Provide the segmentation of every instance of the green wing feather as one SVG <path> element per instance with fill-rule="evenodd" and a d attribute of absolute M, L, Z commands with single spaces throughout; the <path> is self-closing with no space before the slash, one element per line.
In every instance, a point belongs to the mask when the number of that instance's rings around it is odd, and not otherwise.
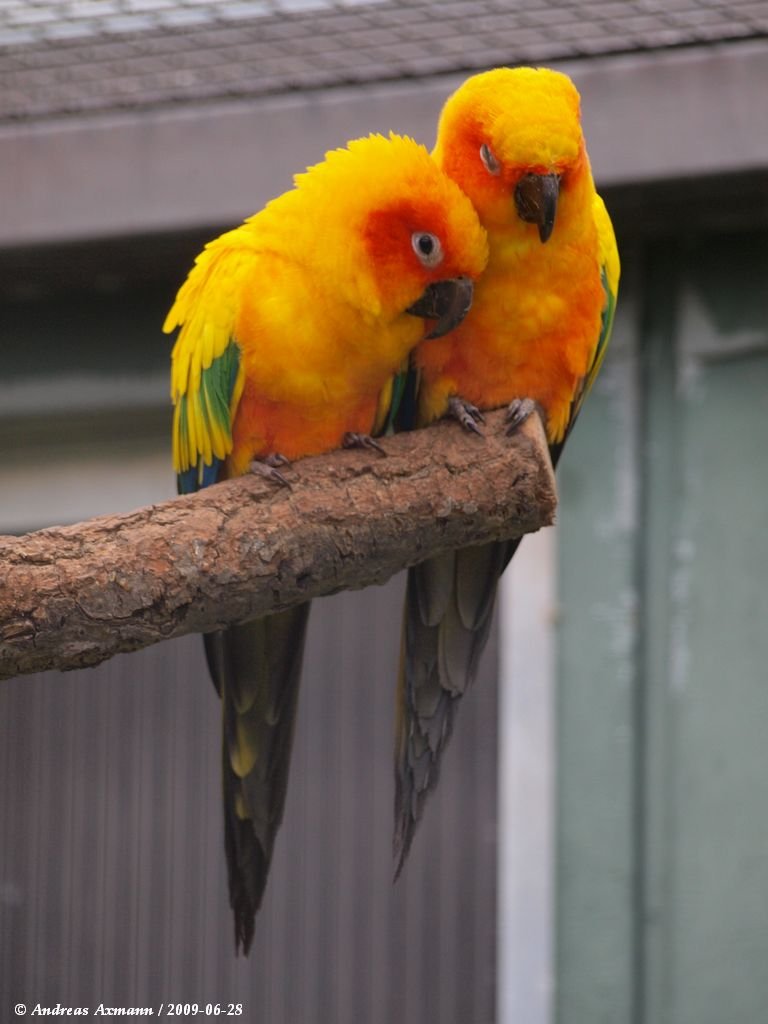
<path fill-rule="evenodd" d="M 563 439 L 559 442 L 549 446 L 552 463 L 556 467 L 565 444 L 575 424 L 584 402 L 599 372 L 603 362 L 612 331 L 616 305 L 617 292 L 610 287 L 607 267 L 603 265 L 601 269 L 601 280 L 605 295 L 605 302 L 601 316 L 601 328 L 597 344 L 594 350 L 590 364 L 573 398 L 568 421 Z"/>
<path fill-rule="evenodd" d="M 249 228 L 245 225 L 219 237 L 204 248 L 181 288 L 163 326 L 166 334 L 180 327 L 172 355 L 171 396 L 175 406 L 173 426 L 173 461 L 179 480 L 179 489 L 184 493 L 215 482 L 221 463 L 232 450 L 232 423 L 243 385 L 243 372 L 235 332 L 240 296 L 254 267 L 254 245 Z"/>
<path fill-rule="evenodd" d="M 173 432 L 173 447 L 179 493 L 190 493 L 215 482 L 219 478 L 222 461 L 232 449 L 232 416 L 231 411 L 240 373 L 240 349 L 234 340 L 230 340 L 224 352 L 199 372 L 197 388 L 178 394 L 174 411 Z"/>

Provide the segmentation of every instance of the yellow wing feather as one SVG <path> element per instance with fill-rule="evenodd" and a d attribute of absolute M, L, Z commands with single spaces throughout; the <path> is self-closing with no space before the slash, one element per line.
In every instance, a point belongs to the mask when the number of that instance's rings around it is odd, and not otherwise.
<path fill-rule="evenodd" d="M 200 462 L 210 465 L 214 457 L 224 459 L 231 449 L 231 420 L 242 392 L 242 370 L 238 376 L 231 399 L 229 423 L 223 422 L 215 409 L 215 399 L 204 376 L 215 360 L 223 355 L 234 338 L 240 288 L 255 256 L 255 239 L 246 224 L 207 244 L 180 290 L 162 328 L 168 334 L 177 327 L 181 328 L 172 353 L 171 396 L 175 406 L 173 432 L 173 458 L 176 471 L 183 472 Z"/>
<path fill-rule="evenodd" d="M 617 296 L 620 273 L 620 260 L 615 235 L 611 221 L 602 198 L 596 194 L 594 198 L 593 207 L 595 222 L 597 227 L 600 262 L 605 270 L 608 287 L 614 298 Z"/>

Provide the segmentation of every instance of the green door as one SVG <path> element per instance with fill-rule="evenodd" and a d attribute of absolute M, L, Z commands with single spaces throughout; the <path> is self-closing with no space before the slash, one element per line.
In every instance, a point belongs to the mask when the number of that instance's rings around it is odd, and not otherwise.
<path fill-rule="evenodd" d="M 557 1024 L 762 1024 L 768 1021 L 768 424 L 768 237 L 761 231 L 728 236 L 702 236 L 682 244 L 655 244 L 629 251 L 615 348 L 564 459 L 561 481 L 559 684 Z"/>

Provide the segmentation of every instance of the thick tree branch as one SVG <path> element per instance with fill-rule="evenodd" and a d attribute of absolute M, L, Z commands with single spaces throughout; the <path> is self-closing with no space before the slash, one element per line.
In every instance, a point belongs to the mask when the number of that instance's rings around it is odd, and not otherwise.
<path fill-rule="evenodd" d="M 556 506 L 555 484 L 540 421 L 533 415 L 512 439 L 505 437 L 502 412 L 489 416 L 484 439 L 464 432 L 452 422 L 382 440 L 388 457 L 367 451 L 345 451 L 300 461 L 285 471 L 293 486 L 286 489 L 253 475 L 209 488 L 199 493 L 121 515 L 103 517 L 69 527 L 47 529 L 18 538 L 0 536 L 0 678 L 52 668 L 77 668 L 174 636 L 204 630 L 287 607 L 317 596 L 383 582 L 402 568 L 444 550 L 532 532 L 552 522 Z"/>

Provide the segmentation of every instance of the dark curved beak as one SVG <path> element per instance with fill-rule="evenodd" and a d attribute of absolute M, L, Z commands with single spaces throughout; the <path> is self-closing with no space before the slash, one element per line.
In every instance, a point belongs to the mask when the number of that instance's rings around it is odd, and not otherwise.
<path fill-rule="evenodd" d="M 515 189 L 514 199 L 518 214 L 523 221 L 538 225 L 540 240 L 544 244 L 552 234 L 555 221 L 560 183 L 558 175 L 530 173 L 521 178 Z"/>
<path fill-rule="evenodd" d="M 471 307 L 473 295 L 473 281 L 463 276 L 458 278 L 438 281 L 429 285 L 418 300 L 405 310 L 411 315 L 437 321 L 426 335 L 424 339 L 433 339 L 445 335 L 460 324 Z"/>

